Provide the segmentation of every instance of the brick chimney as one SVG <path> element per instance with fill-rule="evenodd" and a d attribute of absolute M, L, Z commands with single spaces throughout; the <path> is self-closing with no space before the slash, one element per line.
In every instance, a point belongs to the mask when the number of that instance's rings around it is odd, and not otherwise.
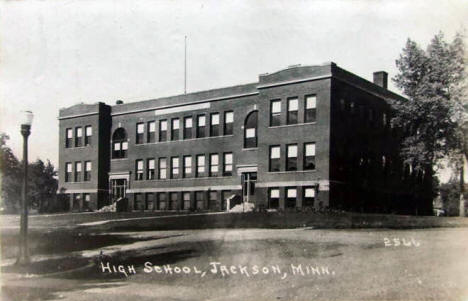
<path fill-rule="evenodd" d="M 373 80 L 374 84 L 375 84 L 382 87 L 382 88 L 387 89 L 388 76 L 387 72 L 383 71 L 373 72 Z"/>

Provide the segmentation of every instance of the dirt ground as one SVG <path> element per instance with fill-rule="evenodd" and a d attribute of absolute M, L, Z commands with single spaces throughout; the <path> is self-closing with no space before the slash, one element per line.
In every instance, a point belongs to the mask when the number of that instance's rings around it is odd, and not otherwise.
<path fill-rule="evenodd" d="M 35 256 L 35 270 L 30 270 L 28 274 L 20 273 L 11 266 L 11 258 L 2 257 L 2 300 L 468 300 L 468 227 L 400 230 L 377 229 L 345 230 L 318 230 L 305 227 L 294 229 L 216 229 L 194 230 L 109 232 L 94 233 L 65 229 L 53 232 L 43 243 L 46 247 L 39 247 Z M 58 272 L 52 268 L 69 261 L 90 259 L 91 266 L 69 272 Z M 70 245 L 71 240 L 75 242 L 74 246 L 59 252 L 60 245 Z M 43 272 L 47 265 L 51 267 L 48 275 Z"/>

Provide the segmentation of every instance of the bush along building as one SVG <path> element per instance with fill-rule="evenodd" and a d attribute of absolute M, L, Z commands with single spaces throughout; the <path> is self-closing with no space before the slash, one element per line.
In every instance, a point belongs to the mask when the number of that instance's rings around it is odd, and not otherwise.
<path fill-rule="evenodd" d="M 399 159 L 400 130 L 392 127 L 390 101 L 402 97 L 387 90 L 387 72 L 376 72 L 372 83 L 345 70 L 332 63 L 315 66 L 293 66 L 275 73 L 259 75 L 259 82 L 125 104 L 121 100 L 111 106 L 101 103 L 76 105 L 60 110 L 59 187 L 71 211 L 95 210 L 118 201 L 118 208 L 125 211 L 141 210 L 156 211 L 175 210 L 224 211 L 239 203 L 245 202 L 258 209 L 307 210 L 330 208 L 367 212 L 430 213 L 432 202 L 424 187 L 433 181 L 422 173 L 414 172 Z"/>

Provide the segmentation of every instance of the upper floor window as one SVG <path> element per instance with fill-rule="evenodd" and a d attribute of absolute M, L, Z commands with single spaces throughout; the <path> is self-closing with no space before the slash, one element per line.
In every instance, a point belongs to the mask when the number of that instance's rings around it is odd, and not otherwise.
<path fill-rule="evenodd" d="M 143 176 L 144 172 L 143 169 L 144 167 L 143 160 L 139 159 L 140 160 L 136 160 L 136 163 L 135 180 L 143 180 Z"/>
<path fill-rule="evenodd" d="M 159 169 L 158 173 L 159 175 L 159 179 L 166 179 L 167 177 L 167 162 L 166 158 L 159 158 Z"/>
<path fill-rule="evenodd" d="M 112 158 L 126 158 L 127 156 L 128 144 L 126 131 L 122 128 L 118 128 L 114 133 L 112 139 Z"/>
<path fill-rule="evenodd" d="M 234 113 L 231 111 L 224 113 L 224 135 L 232 135 L 233 133 L 233 131 Z"/>
<path fill-rule="evenodd" d="M 82 163 L 80 162 L 75 162 L 75 174 L 74 181 L 77 182 L 81 181 L 82 165 Z"/>
<path fill-rule="evenodd" d="M 72 147 L 73 135 L 73 129 L 71 128 L 67 128 L 66 130 L 66 134 L 65 147 L 67 148 Z"/>
<path fill-rule="evenodd" d="M 270 126 L 277 126 L 281 125 L 281 100 L 272 100 L 270 104 Z"/>
<path fill-rule="evenodd" d="M 210 116 L 210 136 L 219 136 L 219 124 L 220 122 L 219 117 L 220 117 L 219 113 L 212 113 Z"/>
<path fill-rule="evenodd" d="M 147 179 L 149 180 L 153 180 L 155 177 L 155 159 L 148 159 L 147 162 Z"/>
<path fill-rule="evenodd" d="M 154 143 L 155 141 L 155 137 L 156 125 L 155 121 L 149 121 L 147 125 L 148 129 L 147 136 L 147 142 L 150 143 Z"/>
<path fill-rule="evenodd" d="M 192 137 L 192 133 L 193 121 L 192 117 L 185 117 L 184 120 L 184 139 L 191 139 Z"/>
<path fill-rule="evenodd" d="M 297 144 L 289 144 L 291 145 L 287 145 L 287 153 L 286 170 L 288 171 L 292 171 L 297 170 L 297 163 L 298 149 Z"/>
<path fill-rule="evenodd" d="M 179 140 L 179 136 L 180 122 L 179 118 L 173 118 L 171 122 L 171 140 Z"/>
<path fill-rule="evenodd" d="M 178 178 L 179 174 L 179 157 L 172 157 L 171 160 L 171 178 Z"/>
<path fill-rule="evenodd" d="M 184 156 L 183 160 L 183 176 L 184 178 L 189 177 L 192 175 L 192 157 L 190 156 Z"/>
<path fill-rule="evenodd" d="M 205 155 L 197 155 L 196 160 L 197 169 L 196 170 L 196 175 L 197 177 L 201 177 L 204 176 L 205 170 Z"/>
<path fill-rule="evenodd" d="M 303 169 L 306 170 L 314 170 L 315 168 L 315 161 L 316 147 L 315 143 L 305 143 L 304 146 L 304 165 Z"/>
<path fill-rule="evenodd" d="M 230 176 L 232 175 L 233 165 L 233 154 L 231 153 L 224 153 L 224 160 L 223 175 L 226 176 Z"/>
<path fill-rule="evenodd" d="M 65 173 L 65 182 L 70 182 L 72 179 L 72 175 L 73 169 L 72 164 L 71 162 L 67 162 L 66 164 Z"/>
<path fill-rule="evenodd" d="M 276 171 L 280 171 L 280 146 L 270 146 L 269 163 L 269 171 L 273 172 Z"/>
<path fill-rule="evenodd" d="M 92 126 L 86 126 L 85 129 L 85 144 L 86 146 L 91 145 L 92 135 Z"/>
<path fill-rule="evenodd" d="M 144 123 L 137 123 L 136 132 L 136 144 L 140 144 L 144 142 Z"/>
<path fill-rule="evenodd" d="M 84 177 L 84 181 L 90 181 L 91 179 L 92 162 L 90 161 L 85 161 L 85 168 Z"/>
<path fill-rule="evenodd" d="M 219 155 L 217 154 L 210 154 L 210 169 L 209 174 L 211 177 L 218 176 L 219 170 Z"/>
<path fill-rule="evenodd" d="M 296 97 L 294 98 L 292 98 L 288 99 L 287 106 L 287 112 L 288 110 L 287 117 L 287 124 L 297 124 L 298 122 L 298 98 Z"/>
<path fill-rule="evenodd" d="M 317 103 L 316 96 L 314 95 L 310 95 L 305 97 L 305 109 L 304 122 L 315 122 L 316 120 L 316 107 Z"/>
<path fill-rule="evenodd" d="M 244 148 L 253 148 L 257 147 L 257 131 L 258 111 L 252 111 L 246 118 L 244 128 Z"/>
<path fill-rule="evenodd" d="M 167 120 L 160 120 L 159 125 L 159 140 L 160 142 L 168 140 L 167 139 Z"/>
<path fill-rule="evenodd" d="M 83 136 L 82 128 L 81 127 L 77 127 L 76 129 L 75 127 L 75 147 L 79 147 L 83 146 L 82 136 Z"/>
<path fill-rule="evenodd" d="M 202 138 L 206 136 L 206 116 L 204 115 L 198 115 L 197 118 L 197 138 Z"/>

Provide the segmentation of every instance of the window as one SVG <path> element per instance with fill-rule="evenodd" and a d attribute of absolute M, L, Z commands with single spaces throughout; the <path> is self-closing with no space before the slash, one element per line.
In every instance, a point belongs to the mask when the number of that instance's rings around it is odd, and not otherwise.
<path fill-rule="evenodd" d="M 246 118 L 244 128 L 245 126 L 244 139 L 244 148 L 253 148 L 257 147 L 257 129 L 258 111 L 252 111 Z"/>
<path fill-rule="evenodd" d="M 169 209 L 172 210 L 177 210 L 178 200 L 178 193 L 176 192 L 172 192 L 170 193 L 169 202 Z"/>
<path fill-rule="evenodd" d="M 146 193 L 145 202 L 145 209 L 148 210 L 154 210 L 155 196 L 154 193 Z"/>
<path fill-rule="evenodd" d="M 355 104 L 354 102 L 350 102 L 350 114 L 353 115 L 355 114 Z"/>
<path fill-rule="evenodd" d="M 279 204 L 280 192 L 279 188 L 269 188 L 269 191 L 268 208 L 273 209 L 279 208 Z"/>
<path fill-rule="evenodd" d="M 159 192 L 157 196 L 158 196 L 158 210 L 165 210 L 167 209 L 166 198 L 166 193 L 164 192 Z"/>
<path fill-rule="evenodd" d="M 77 127 L 76 129 L 75 127 L 75 147 L 79 147 L 83 146 L 82 135 L 83 135 L 81 127 Z"/>
<path fill-rule="evenodd" d="M 190 201 L 190 192 L 183 192 L 183 201 L 181 205 L 181 209 L 186 210 L 190 209 L 191 206 Z"/>
<path fill-rule="evenodd" d="M 224 113 L 224 135 L 233 135 L 233 125 L 234 113 L 231 111 Z"/>
<path fill-rule="evenodd" d="M 382 123 L 383 127 L 387 127 L 388 122 L 387 118 L 387 114 L 385 113 L 383 113 L 382 116 Z"/>
<path fill-rule="evenodd" d="M 197 118 L 197 138 L 202 138 L 206 136 L 206 117 L 203 115 L 198 115 Z"/>
<path fill-rule="evenodd" d="M 144 208 L 144 199 L 143 201 L 144 194 L 140 193 L 135 193 L 135 197 L 134 210 L 143 210 Z"/>
<path fill-rule="evenodd" d="M 66 130 L 66 134 L 65 147 L 68 148 L 72 147 L 73 135 L 73 130 L 71 128 L 67 128 Z"/>
<path fill-rule="evenodd" d="M 83 196 L 83 210 L 89 211 L 90 209 L 90 205 L 89 205 L 91 198 L 90 199 L 90 194 L 88 193 L 84 193 Z"/>
<path fill-rule="evenodd" d="M 304 146 L 304 170 L 314 170 L 315 168 L 315 159 L 316 147 L 315 143 L 305 143 Z"/>
<path fill-rule="evenodd" d="M 80 210 L 81 204 L 81 194 L 79 193 L 74 193 L 73 196 L 73 210 Z"/>
<path fill-rule="evenodd" d="M 210 169 L 209 173 L 210 177 L 213 177 L 218 176 L 219 170 L 219 155 L 217 154 L 210 154 Z"/>
<path fill-rule="evenodd" d="M 297 189 L 295 188 L 286 188 L 286 208 L 295 208 L 296 206 L 297 193 Z"/>
<path fill-rule="evenodd" d="M 196 160 L 197 169 L 196 170 L 196 177 L 200 177 L 204 176 L 205 170 L 205 155 L 197 155 Z"/>
<path fill-rule="evenodd" d="M 212 113 L 210 116 L 210 136 L 219 136 L 219 121 L 220 123 L 219 117 L 220 117 L 219 113 Z"/>
<path fill-rule="evenodd" d="M 280 171 L 280 146 L 270 146 L 270 152 L 269 156 L 270 160 L 269 165 L 269 171 L 271 172 Z"/>
<path fill-rule="evenodd" d="M 118 128 L 114 133 L 112 139 L 112 157 L 113 159 L 122 158 L 126 158 L 127 156 L 128 143 L 127 140 L 127 135 L 126 131 L 122 128 Z"/>
<path fill-rule="evenodd" d="M 224 160 L 223 175 L 226 176 L 230 176 L 232 175 L 233 165 L 233 154 L 231 153 L 224 153 Z"/>
<path fill-rule="evenodd" d="M 298 98 L 289 98 L 287 104 L 287 112 L 288 110 L 287 117 L 287 124 L 297 124 L 298 122 Z"/>
<path fill-rule="evenodd" d="M 315 122 L 316 120 L 316 104 L 317 106 L 316 100 L 316 96 L 314 95 L 310 95 L 305 97 L 305 109 L 304 122 Z"/>
<path fill-rule="evenodd" d="M 150 143 L 154 143 L 156 141 L 155 138 L 156 125 L 155 121 L 149 121 L 147 125 L 148 129 L 147 136 L 147 142 Z"/>
<path fill-rule="evenodd" d="M 179 158 L 177 157 L 172 157 L 171 160 L 171 178 L 178 178 L 179 174 Z"/>
<path fill-rule="evenodd" d="M 270 104 L 270 126 L 277 126 L 281 125 L 281 100 L 272 100 Z"/>
<path fill-rule="evenodd" d="M 72 167 L 72 163 L 68 162 L 66 164 L 65 181 L 66 182 L 70 182 L 72 179 L 72 173 L 73 169 Z"/>
<path fill-rule="evenodd" d="M 143 180 L 143 160 L 139 159 L 141 160 L 136 160 L 136 165 L 135 180 Z"/>
<path fill-rule="evenodd" d="M 197 210 L 201 210 L 204 209 L 204 192 L 202 191 L 196 191 L 195 194 L 196 208 Z"/>
<path fill-rule="evenodd" d="M 159 179 L 166 179 L 167 177 L 167 162 L 166 158 L 159 158 L 159 169 L 158 173 L 159 175 Z"/>
<path fill-rule="evenodd" d="M 193 121 L 192 117 L 185 117 L 184 120 L 184 139 L 191 139 L 192 137 L 192 133 Z"/>
<path fill-rule="evenodd" d="M 148 180 L 152 180 L 155 179 L 155 159 L 148 159 L 147 162 L 147 178 Z"/>
<path fill-rule="evenodd" d="M 160 120 L 159 125 L 159 140 L 160 142 L 168 140 L 167 139 L 167 120 Z"/>
<path fill-rule="evenodd" d="M 84 181 L 90 181 L 91 179 L 92 162 L 90 161 L 85 161 L 85 168 L 84 177 Z"/>
<path fill-rule="evenodd" d="M 173 118 L 171 122 L 171 140 L 179 140 L 179 133 L 180 123 L 179 118 Z"/>
<path fill-rule="evenodd" d="M 144 123 L 137 123 L 136 128 L 136 139 L 135 143 L 138 144 L 140 144 L 144 142 L 143 140 L 144 138 Z"/>
<path fill-rule="evenodd" d="M 211 210 L 216 210 L 217 205 L 218 195 L 217 191 L 210 191 L 208 195 L 209 196 L 208 201 L 208 208 Z"/>
<path fill-rule="evenodd" d="M 192 157 L 190 156 L 184 156 L 183 160 L 183 177 L 186 178 L 191 176 L 192 174 Z"/>
<path fill-rule="evenodd" d="M 81 162 L 75 162 L 75 174 L 74 181 L 77 182 L 81 181 L 82 164 Z"/>
<path fill-rule="evenodd" d="M 293 171 L 297 170 L 297 163 L 298 149 L 297 144 L 290 144 L 292 145 L 287 145 L 287 153 L 286 170 L 289 171 Z"/>
<path fill-rule="evenodd" d="M 304 187 L 303 190 L 304 195 L 303 200 L 303 207 L 312 207 L 314 206 L 315 198 L 315 188 L 313 187 Z"/>
<path fill-rule="evenodd" d="M 91 145 L 92 131 L 92 127 L 90 126 L 86 126 L 85 129 L 85 144 L 86 146 Z"/>

